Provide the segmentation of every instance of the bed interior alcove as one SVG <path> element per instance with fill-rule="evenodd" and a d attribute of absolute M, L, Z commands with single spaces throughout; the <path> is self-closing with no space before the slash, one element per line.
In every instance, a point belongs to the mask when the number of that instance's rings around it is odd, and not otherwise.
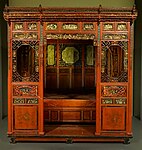
<path fill-rule="evenodd" d="M 62 123 L 69 122 L 95 122 L 95 110 L 96 88 L 96 65 L 95 60 L 96 52 L 96 48 L 93 44 L 93 40 L 55 40 L 49 39 L 51 40 L 47 40 L 47 44 L 44 50 L 44 100 L 45 112 L 44 116 L 45 118 L 45 122 L 58 122 Z M 90 103 L 94 104 L 91 107 Z"/>

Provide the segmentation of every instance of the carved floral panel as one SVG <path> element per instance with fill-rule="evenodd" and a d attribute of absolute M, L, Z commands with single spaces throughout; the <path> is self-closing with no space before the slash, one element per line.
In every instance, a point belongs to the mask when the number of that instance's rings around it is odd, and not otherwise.
<path fill-rule="evenodd" d="M 58 28 L 58 27 L 57 23 L 46 23 L 46 25 L 45 29 L 48 30 L 57 30 Z"/>
<path fill-rule="evenodd" d="M 24 30 L 24 23 L 20 22 L 22 23 L 18 22 L 20 23 L 17 22 L 15 23 L 13 23 L 13 30 L 19 31 L 17 30 L 21 31 L 19 30 Z"/>
<path fill-rule="evenodd" d="M 118 23 L 117 26 L 117 30 L 122 31 L 126 31 L 127 29 L 127 24 L 125 23 Z"/>
<path fill-rule="evenodd" d="M 83 26 L 83 30 L 95 30 L 94 24 L 92 23 L 84 23 Z"/>
<path fill-rule="evenodd" d="M 13 96 L 38 96 L 38 86 L 36 85 L 13 85 Z"/>
<path fill-rule="evenodd" d="M 28 30 L 37 30 L 37 23 L 28 23 Z"/>
<path fill-rule="evenodd" d="M 127 87 L 125 86 L 102 86 L 101 89 L 101 95 L 104 97 L 127 97 Z"/>
<path fill-rule="evenodd" d="M 103 26 L 103 30 L 108 31 L 110 31 L 114 30 L 114 24 L 112 23 L 104 23 Z"/>
<path fill-rule="evenodd" d="M 78 30 L 79 26 L 78 28 L 78 24 L 74 23 L 63 23 L 62 28 L 64 30 Z"/>

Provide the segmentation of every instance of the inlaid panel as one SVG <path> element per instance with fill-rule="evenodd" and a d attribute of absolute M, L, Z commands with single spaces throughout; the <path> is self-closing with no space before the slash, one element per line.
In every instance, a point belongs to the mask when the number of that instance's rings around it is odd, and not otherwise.
<path fill-rule="evenodd" d="M 36 130 L 37 128 L 37 106 L 15 106 L 14 109 L 14 129 L 16 130 L 23 129 L 27 130 L 31 129 L 32 130 Z"/>
<path fill-rule="evenodd" d="M 111 131 L 115 130 L 119 131 L 120 130 L 125 130 L 125 124 L 126 126 L 125 122 L 126 118 L 125 117 L 125 107 L 102 107 L 102 130 L 107 130 Z"/>

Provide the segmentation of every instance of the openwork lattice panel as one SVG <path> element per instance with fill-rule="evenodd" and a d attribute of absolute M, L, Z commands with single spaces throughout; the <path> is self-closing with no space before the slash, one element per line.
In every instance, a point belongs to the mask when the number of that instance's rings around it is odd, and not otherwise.
<path fill-rule="evenodd" d="M 38 82 L 39 80 L 39 42 L 37 41 L 18 41 L 13 40 L 12 43 L 12 58 L 13 56 L 12 63 L 12 69 L 13 67 L 12 76 L 12 81 L 15 82 Z"/>
<path fill-rule="evenodd" d="M 128 80 L 128 42 L 126 41 L 102 41 L 102 45 L 101 60 L 101 82 L 127 82 Z"/>

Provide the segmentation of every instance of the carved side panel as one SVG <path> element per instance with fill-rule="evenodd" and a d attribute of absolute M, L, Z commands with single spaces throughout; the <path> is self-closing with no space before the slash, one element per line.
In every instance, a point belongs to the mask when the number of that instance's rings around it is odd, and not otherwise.
<path fill-rule="evenodd" d="M 121 130 L 125 130 L 125 119 L 126 121 L 125 114 L 125 107 L 103 107 L 102 110 L 102 130 L 107 130 L 112 131 L 117 130 L 117 131 Z"/>
<path fill-rule="evenodd" d="M 37 128 L 37 106 L 15 106 L 14 109 L 14 126 L 15 130 L 23 129 L 26 130 L 33 129 L 31 130 L 36 130 Z"/>

